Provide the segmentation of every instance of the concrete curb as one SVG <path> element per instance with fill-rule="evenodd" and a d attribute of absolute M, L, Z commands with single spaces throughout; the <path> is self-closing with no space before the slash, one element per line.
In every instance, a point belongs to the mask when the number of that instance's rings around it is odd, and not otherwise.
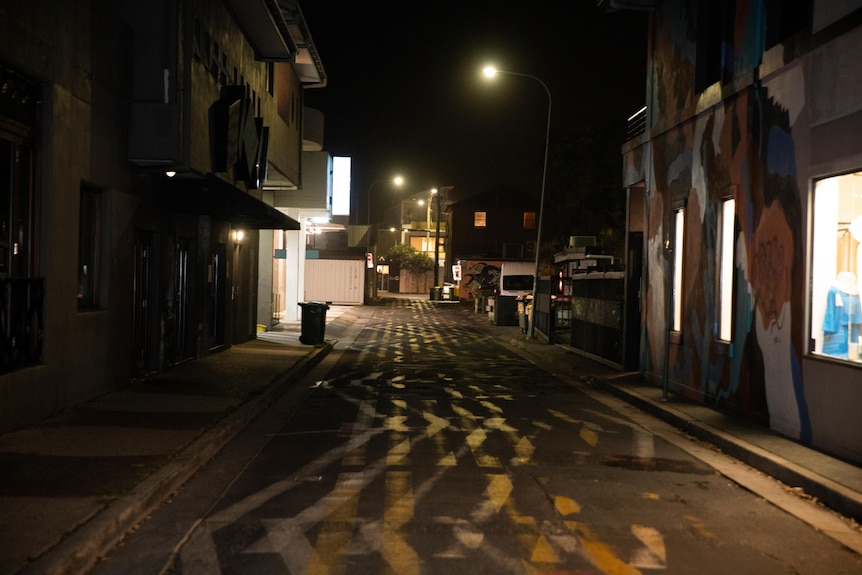
<path fill-rule="evenodd" d="M 20 573 L 24 575 L 45 575 L 59 573 L 73 575 L 87 573 L 98 560 L 106 555 L 120 539 L 194 475 L 254 419 L 282 395 L 287 384 L 307 374 L 333 349 L 328 342 L 317 347 L 263 389 L 261 394 L 255 395 L 172 457 L 169 462 L 139 484 L 128 494 L 114 501 L 91 517 L 55 546 L 25 567 Z"/>

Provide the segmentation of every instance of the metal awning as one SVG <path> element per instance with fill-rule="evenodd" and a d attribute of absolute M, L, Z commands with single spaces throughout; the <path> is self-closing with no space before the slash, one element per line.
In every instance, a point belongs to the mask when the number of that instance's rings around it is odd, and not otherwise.
<path fill-rule="evenodd" d="M 297 230 L 301 229 L 300 223 L 271 206 L 242 190 L 224 181 L 212 174 L 207 174 L 204 178 L 195 180 L 183 179 L 172 180 L 166 188 L 163 197 L 165 209 L 171 212 L 214 216 L 226 219 L 236 228 Z"/>

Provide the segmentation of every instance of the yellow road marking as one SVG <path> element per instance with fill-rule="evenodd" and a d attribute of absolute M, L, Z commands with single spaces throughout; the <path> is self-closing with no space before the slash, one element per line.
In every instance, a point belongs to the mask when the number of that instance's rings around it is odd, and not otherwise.
<path fill-rule="evenodd" d="M 540 535 L 534 545 L 530 560 L 533 563 L 547 563 L 556 564 L 560 563 L 560 559 L 544 535 Z"/>
<path fill-rule="evenodd" d="M 707 529 L 705 523 L 699 518 L 695 516 L 689 515 L 684 516 L 692 525 L 693 530 L 698 534 L 702 536 L 707 539 L 712 539 L 716 536 L 712 532 Z"/>
<path fill-rule="evenodd" d="M 406 465 L 409 461 L 409 454 L 411 450 L 411 443 L 409 439 L 403 439 L 394 444 L 387 453 L 387 466 L 393 466 Z"/>
<path fill-rule="evenodd" d="M 515 451 L 523 463 L 532 463 L 532 457 L 535 451 L 535 447 L 527 437 L 523 437 L 515 447 Z"/>
<path fill-rule="evenodd" d="M 579 513 L 581 509 L 580 505 L 574 500 L 570 498 L 562 496 L 556 496 L 554 499 L 554 505 L 557 511 L 564 517 L 574 514 Z"/>
<path fill-rule="evenodd" d="M 561 420 L 569 423 L 576 424 L 581 423 L 568 415 L 553 409 L 547 410 L 555 417 Z"/>
<path fill-rule="evenodd" d="M 496 474 L 487 476 L 490 480 L 486 490 L 489 496 L 489 499 L 498 513 L 502 508 L 511 493 L 513 486 L 509 477 L 505 475 Z"/>
<path fill-rule="evenodd" d="M 345 529 L 343 525 L 352 525 L 355 521 L 360 492 L 363 484 L 358 473 L 342 473 L 339 477 L 331 495 L 331 510 L 323 524 L 321 531 L 316 540 L 315 549 L 306 571 L 306 575 L 337 575 L 345 572 L 344 553 L 351 543 L 352 537 L 352 528 Z"/>
<path fill-rule="evenodd" d="M 404 424 L 408 416 L 400 415 L 392 415 L 387 418 L 385 424 L 387 429 L 391 431 L 404 432 L 409 431 L 409 428 Z"/>
<path fill-rule="evenodd" d="M 440 431 L 449 427 L 449 422 L 447 419 L 439 417 L 428 411 L 423 412 L 423 416 L 429 424 L 426 429 L 426 433 L 429 438 L 439 434 Z"/>
<path fill-rule="evenodd" d="M 611 547 L 603 542 L 583 523 L 575 521 L 565 521 L 566 526 L 577 535 L 583 548 L 593 565 L 607 575 L 642 575 L 638 569 L 624 562 L 615 556 Z"/>
<path fill-rule="evenodd" d="M 637 551 L 634 555 L 631 561 L 632 564 L 642 568 L 659 569 L 666 567 L 666 548 L 663 537 L 657 529 L 646 526 L 635 524 L 631 526 L 631 533 L 636 537 L 644 544 L 645 548 Z"/>
<path fill-rule="evenodd" d="M 381 538 L 381 553 L 389 568 L 388 572 L 393 574 L 418 575 L 419 571 L 419 561 L 417 553 L 405 540 L 400 530 L 414 515 L 414 505 L 411 481 L 412 477 L 410 472 L 394 471 L 388 471 L 385 480 L 386 497 L 383 526 L 383 532 Z"/>
<path fill-rule="evenodd" d="M 590 429 L 585 426 L 582 426 L 579 432 L 580 437 L 587 443 L 592 447 L 596 446 L 598 442 L 598 435 L 594 431 Z"/>
<path fill-rule="evenodd" d="M 482 448 L 482 445 L 487 438 L 487 436 L 483 429 L 477 428 L 470 433 L 466 439 L 466 443 L 470 448 L 479 467 L 502 467 L 497 457 L 486 454 Z"/>
<path fill-rule="evenodd" d="M 374 413 L 374 407 L 371 401 L 364 400 L 359 404 L 359 408 L 356 421 L 351 434 L 351 441 L 355 439 L 370 429 L 373 423 Z M 366 456 L 367 442 L 364 442 L 359 445 L 345 454 L 343 461 L 343 465 L 360 467 L 365 465 L 366 461 Z"/>

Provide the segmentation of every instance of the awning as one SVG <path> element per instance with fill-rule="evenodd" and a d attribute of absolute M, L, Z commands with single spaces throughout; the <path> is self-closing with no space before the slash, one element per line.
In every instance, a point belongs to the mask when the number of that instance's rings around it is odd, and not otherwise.
<path fill-rule="evenodd" d="M 212 174 L 207 174 L 204 178 L 195 180 L 183 179 L 172 180 L 166 188 L 163 196 L 165 209 L 171 212 L 214 216 L 226 219 L 236 228 L 297 230 L 301 229 L 299 222 L 242 190 L 231 185 Z"/>

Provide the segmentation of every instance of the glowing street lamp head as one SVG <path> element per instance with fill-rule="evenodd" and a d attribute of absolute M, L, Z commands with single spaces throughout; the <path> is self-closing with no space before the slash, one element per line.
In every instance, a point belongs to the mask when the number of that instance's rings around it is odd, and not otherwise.
<path fill-rule="evenodd" d="M 490 79 L 495 77 L 497 73 L 497 71 L 496 67 L 490 65 L 483 67 L 483 72 L 484 76 Z"/>
<path fill-rule="evenodd" d="M 398 186 L 401 186 L 404 182 L 404 181 L 403 177 L 399 176 L 397 176 L 393 179 L 393 183 Z"/>

